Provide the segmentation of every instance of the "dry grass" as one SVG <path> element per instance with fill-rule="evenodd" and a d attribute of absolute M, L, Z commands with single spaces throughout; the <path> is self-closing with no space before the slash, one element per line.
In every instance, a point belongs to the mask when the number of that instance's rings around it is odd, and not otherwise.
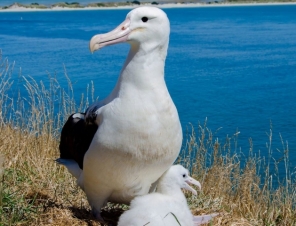
<path fill-rule="evenodd" d="M 58 165 L 53 161 L 58 157 L 58 135 L 65 118 L 72 112 L 83 110 L 87 105 L 88 101 L 81 101 L 79 105 L 75 103 L 70 79 L 65 92 L 56 79 L 49 77 L 49 83 L 47 87 L 42 83 L 38 83 L 30 78 L 23 78 L 23 83 L 26 87 L 27 95 L 18 95 L 15 101 L 10 95 L 12 66 L 8 64 L 7 60 L 1 58 L 0 54 L 0 179 L 0 225 L 99 225 L 91 216 L 90 209 L 85 196 L 65 168 Z M 216 212 L 222 213 L 214 221 L 212 225 L 296 225 L 296 193 L 295 182 L 292 178 L 292 172 L 287 171 L 286 179 L 277 188 L 273 188 L 274 175 L 271 171 L 272 160 L 271 156 L 264 158 L 253 154 L 252 146 L 250 141 L 250 153 L 247 159 L 238 152 L 237 135 L 226 139 L 223 143 L 215 139 L 213 133 L 204 125 L 200 125 L 197 136 L 193 130 L 188 139 L 187 146 L 178 161 L 190 168 L 193 174 L 203 185 L 203 189 L 196 198 L 188 195 L 188 200 L 195 215 Z M 125 207 L 110 204 L 102 213 L 109 222 L 115 225 L 119 216 Z M 283 152 L 283 160 L 286 164 L 288 169 L 288 147 Z M 273 139 L 270 133 L 270 144 Z"/>
<path fill-rule="evenodd" d="M 282 160 L 286 168 L 286 176 L 283 178 L 278 175 L 277 170 L 279 163 L 272 158 L 271 154 L 272 134 L 272 130 L 270 130 L 268 147 L 270 155 L 263 157 L 257 156 L 253 153 L 251 139 L 250 142 L 250 148 L 248 157 L 246 157 L 236 149 L 238 132 L 231 138 L 227 137 L 224 144 L 214 139 L 213 133 L 204 125 L 199 127 L 199 133 L 197 136 L 193 131 L 188 140 L 188 148 L 191 161 L 189 161 L 189 157 L 185 155 L 181 156 L 179 161 L 191 168 L 193 173 L 200 181 L 203 186 L 202 194 L 191 200 L 191 204 L 194 214 L 214 212 L 220 212 L 221 216 L 216 221 L 214 225 L 296 225 L 296 192 L 294 172 L 290 172 L 288 165 L 289 159 L 288 152 L 288 147 L 284 150 Z"/>

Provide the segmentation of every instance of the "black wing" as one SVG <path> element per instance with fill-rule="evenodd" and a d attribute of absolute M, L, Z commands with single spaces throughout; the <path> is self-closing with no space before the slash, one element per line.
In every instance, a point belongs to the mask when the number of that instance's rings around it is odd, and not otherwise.
<path fill-rule="evenodd" d="M 85 154 L 88 149 L 97 130 L 98 126 L 94 123 L 90 122 L 86 122 L 84 113 L 78 113 L 70 115 L 70 116 L 65 124 L 62 129 L 59 148 L 60 152 L 60 159 L 72 159 L 76 161 L 81 169 L 83 169 L 83 159 Z"/>

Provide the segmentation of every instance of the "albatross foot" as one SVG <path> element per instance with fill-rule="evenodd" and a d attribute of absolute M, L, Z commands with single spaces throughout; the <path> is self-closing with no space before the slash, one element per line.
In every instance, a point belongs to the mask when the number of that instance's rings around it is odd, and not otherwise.
<path fill-rule="evenodd" d="M 102 217 L 99 210 L 98 212 L 96 209 L 92 208 L 92 214 L 96 220 L 103 224 L 107 224 L 106 223 Z"/>

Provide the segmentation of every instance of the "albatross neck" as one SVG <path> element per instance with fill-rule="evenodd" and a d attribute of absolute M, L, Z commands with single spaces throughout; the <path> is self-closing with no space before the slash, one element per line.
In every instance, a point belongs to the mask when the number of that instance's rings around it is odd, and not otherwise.
<path fill-rule="evenodd" d="M 145 46 L 136 44 L 132 44 L 127 58 L 122 70 L 116 86 L 117 86 L 118 90 L 126 90 L 126 88 L 131 89 L 147 90 L 162 88 L 166 87 L 164 79 L 164 72 L 165 60 L 167 52 L 167 44 L 164 46 L 159 46 L 147 45 Z"/>
<path fill-rule="evenodd" d="M 158 184 L 157 191 L 159 193 L 173 197 L 181 201 L 184 201 L 185 199 L 185 197 L 182 191 L 181 190 L 180 186 L 177 185 L 173 183 L 169 182 L 161 182 Z"/>

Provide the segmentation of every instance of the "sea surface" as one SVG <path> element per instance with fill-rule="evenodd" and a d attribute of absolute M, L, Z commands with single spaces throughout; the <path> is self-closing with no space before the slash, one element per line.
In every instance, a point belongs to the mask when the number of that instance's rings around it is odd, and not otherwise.
<path fill-rule="evenodd" d="M 267 156 L 268 134 L 272 123 L 273 139 L 272 149 L 276 160 L 282 157 L 283 146 L 280 137 L 280 133 L 284 143 L 288 142 L 292 167 L 296 165 L 296 18 L 296 5 L 282 5 L 276 6 L 203 7 L 199 8 L 180 8 L 164 9 L 171 21 L 171 31 L 170 42 L 166 64 L 166 81 L 171 95 L 178 109 L 185 137 L 191 122 L 195 128 L 207 118 L 207 127 L 214 132 L 220 128 L 214 135 L 222 141 L 239 131 L 238 145 L 245 154 L 249 152 L 249 138 L 252 138 L 254 151 Z M 64 65 L 73 84 L 77 99 L 91 81 L 95 83 L 95 94 L 101 98 L 106 97 L 114 86 L 130 46 L 123 44 L 107 47 L 93 54 L 88 49 L 89 40 L 93 35 L 109 31 L 122 22 L 129 10 L 97 10 L 91 11 L 22 12 L 0 13 L 0 47 L 4 57 L 15 63 L 14 77 L 18 77 L 20 69 L 23 76 L 30 75 L 38 81 L 47 79 L 49 73 L 58 77 L 59 81 L 65 84 Z"/>

